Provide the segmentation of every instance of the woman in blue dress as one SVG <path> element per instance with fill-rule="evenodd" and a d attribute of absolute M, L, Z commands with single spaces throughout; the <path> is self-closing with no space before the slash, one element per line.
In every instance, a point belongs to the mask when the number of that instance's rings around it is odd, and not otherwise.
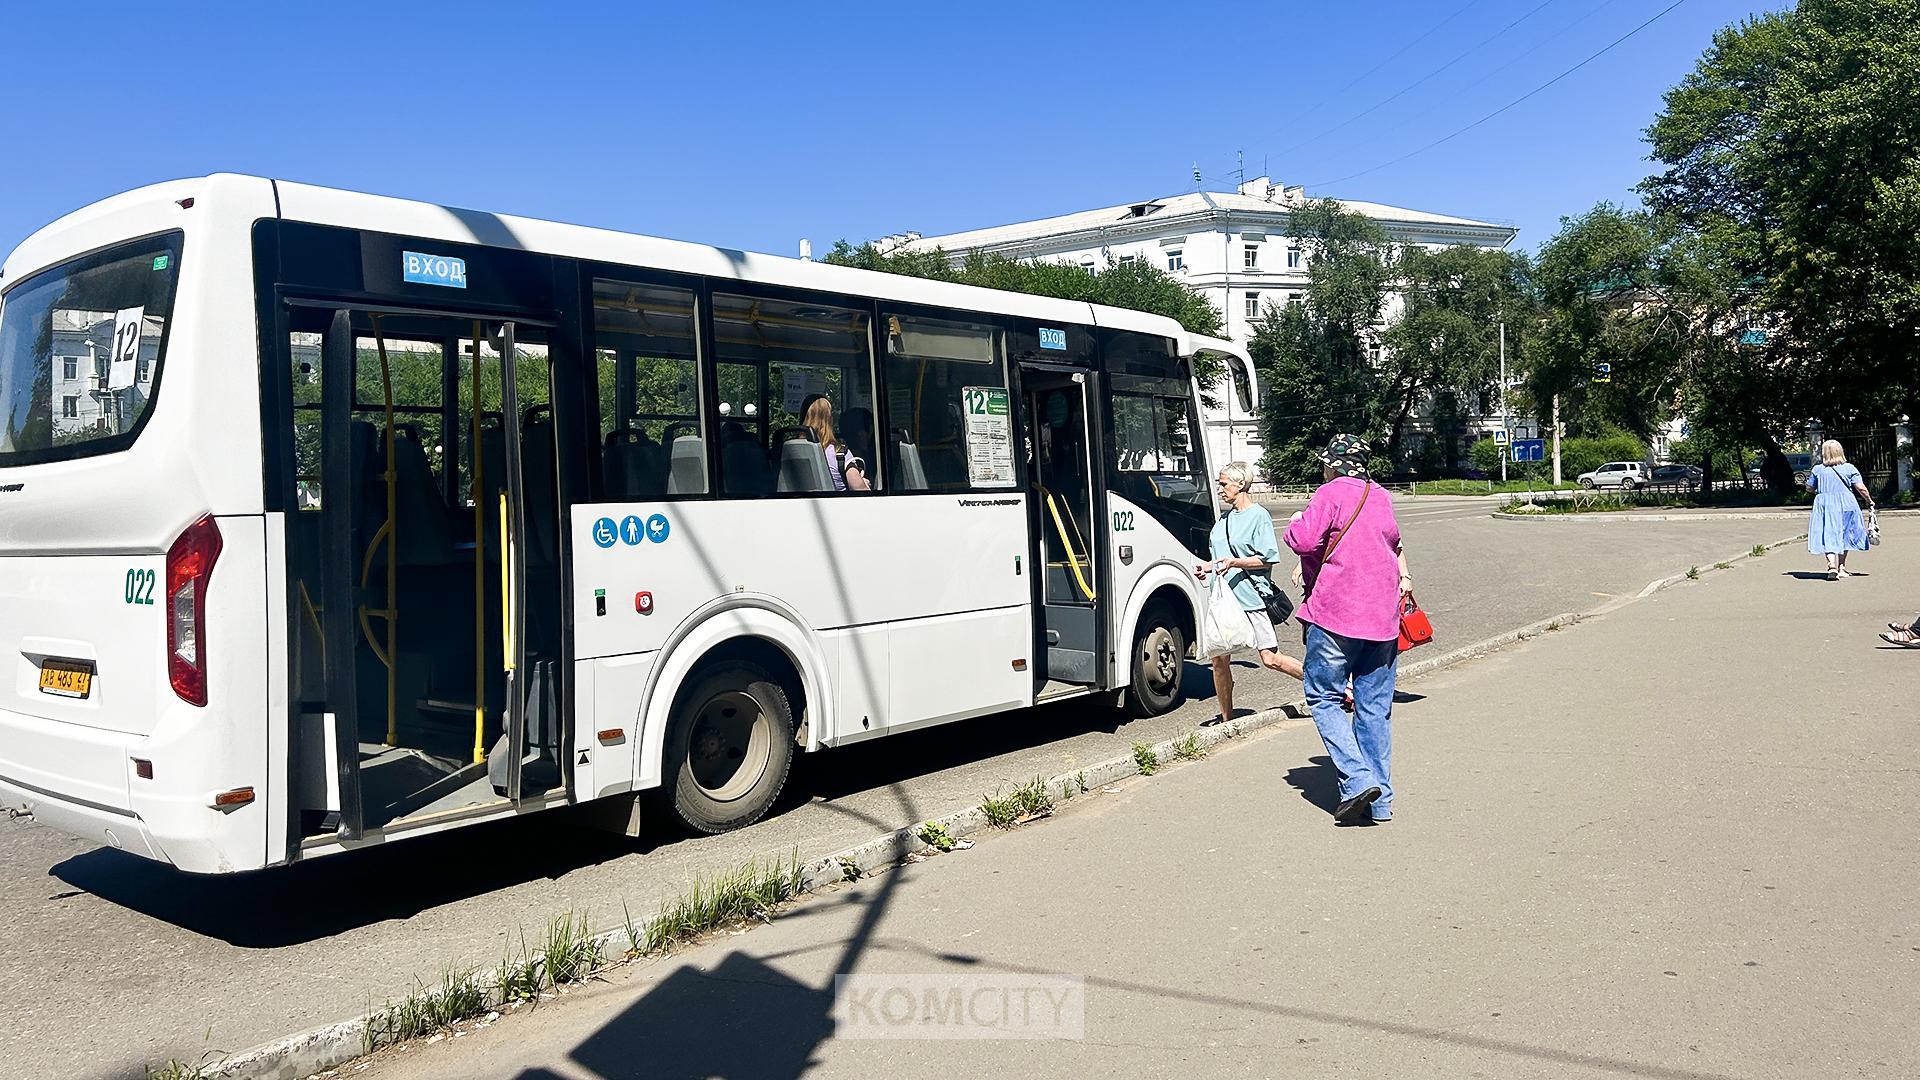
<path fill-rule="evenodd" d="M 1807 488 L 1816 492 L 1809 523 L 1808 544 L 1810 553 L 1825 555 L 1828 565 L 1827 576 L 1830 581 L 1851 576 L 1846 568 L 1848 552 L 1868 550 L 1867 529 L 1861 506 L 1874 507 L 1872 497 L 1858 469 L 1847 462 L 1841 443 L 1828 439 L 1821 446 L 1821 464 L 1812 468 L 1807 481 Z"/>

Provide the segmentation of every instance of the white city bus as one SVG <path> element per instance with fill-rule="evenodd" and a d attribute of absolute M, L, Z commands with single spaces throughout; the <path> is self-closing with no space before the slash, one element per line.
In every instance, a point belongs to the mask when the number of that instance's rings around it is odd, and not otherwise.
<path fill-rule="evenodd" d="M 1214 514 L 1192 359 L 1204 350 L 1228 361 L 1244 406 L 1254 394 L 1240 351 L 1136 312 L 238 176 L 220 175 L 144 188 L 77 211 L 22 243 L 0 273 L 0 642 L 15 679 L 0 708 L 0 805 L 63 830 L 199 873 L 243 871 L 551 806 L 599 800 L 632 828 L 644 802 L 696 831 L 731 829 L 767 812 L 795 754 L 1072 696 L 1109 693 L 1144 714 L 1173 708 L 1201 600 L 1191 572 Z M 807 414 L 818 396 L 830 403 L 836 443 L 864 462 L 867 490 L 841 490 Z"/>

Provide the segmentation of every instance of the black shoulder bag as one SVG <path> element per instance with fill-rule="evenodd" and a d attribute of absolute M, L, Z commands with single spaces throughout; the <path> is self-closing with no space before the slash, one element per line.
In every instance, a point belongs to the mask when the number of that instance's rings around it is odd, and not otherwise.
<path fill-rule="evenodd" d="M 1292 616 L 1295 606 L 1289 595 L 1272 581 L 1270 574 L 1264 575 L 1242 570 L 1253 583 L 1256 593 L 1260 595 L 1271 622 L 1276 626 L 1283 624 Z M 1231 532 L 1230 511 L 1223 511 L 1221 521 L 1228 543 L 1230 553 L 1237 557 L 1249 557 L 1251 552 L 1243 554 L 1236 549 Z"/>

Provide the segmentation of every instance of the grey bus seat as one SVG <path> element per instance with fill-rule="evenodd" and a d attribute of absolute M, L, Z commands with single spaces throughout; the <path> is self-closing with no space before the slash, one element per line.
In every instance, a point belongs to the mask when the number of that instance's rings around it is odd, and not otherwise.
<path fill-rule="evenodd" d="M 551 560 L 557 555 L 557 465 L 555 449 L 555 428 L 550 406 L 536 405 L 526 410 L 522 433 L 523 490 L 526 507 L 526 525 L 529 542 L 529 556 L 539 560 Z"/>
<path fill-rule="evenodd" d="M 610 497 L 633 499 L 652 497 L 664 493 L 667 481 L 665 464 L 661 449 L 644 430 L 621 428 L 608 434 L 603 452 L 605 493 Z"/>
<path fill-rule="evenodd" d="M 924 491 L 930 488 L 917 445 L 907 440 L 905 432 L 896 430 L 896 450 L 900 475 L 895 479 L 894 484 L 898 489 L 911 491 L 915 490 Z"/>
<path fill-rule="evenodd" d="M 814 441 L 811 434 L 804 429 L 790 429 L 799 433 L 780 440 L 777 491 L 823 492 L 836 490 L 825 460 L 823 448 Z"/>
<path fill-rule="evenodd" d="M 768 494 L 773 490 L 773 477 L 766 452 L 752 432 L 743 424 L 735 421 L 724 424 L 721 431 L 721 462 L 723 491 L 728 495 L 752 497 Z"/>
<path fill-rule="evenodd" d="M 397 552 L 399 564 L 409 566 L 446 565 L 454 560 L 454 543 L 444 499 L 416 431 L 406 427 L 396 429 L 395 447 Z"/>
<path fill-rule="evenodd" d="M 697 494 L 705 491 L 707 479 L 707 464 L 704 441 L 698 433 L 679 436 L 672 441 L 666 486 L 666 494 Z"/>

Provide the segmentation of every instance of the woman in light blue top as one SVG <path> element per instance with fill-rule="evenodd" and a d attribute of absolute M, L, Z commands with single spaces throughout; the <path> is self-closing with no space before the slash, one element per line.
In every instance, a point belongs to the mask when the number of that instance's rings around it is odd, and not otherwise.
<path fill-rule="evenodd" d="M 1279 651 L 1275 629 L 1266 609 L 1264 594 L 1274 588 L 1269 569 L 1281 557 L 1271 514 L 1248 495 L 1253 469 L 1245 462 L 1233 462 L 1223 468 L 1217 478 L 1217 491 L 1225 508 L 1210 533 L 1210 553 L 1214 561 L 1194 567 L 1197 577 L 1204 582 L 1209 573 L 1223 573 L 1247 620 L 1262 666 L 1301 679 L 1302 662 Z M 1214 682 L 1222 721 L 1232 720 L 1232 656 L 1224 655 L 1212 659 Z"/>
<path fill-rule="evenodd" d="M 1851 576 L 1845 567 L 1848 552 L 1868 550 L 1868 532 L 1861 508 L 1862 501 L 1869 510 L 1875 504 L 1859 470 L 1847 461 L 1841 443 L 1828 439 L 1821 446 L 1821 464 L 1811 469 L 1806 487 L 1816 492 L 1809 523 L 1808 544 L 1810 553 L 1826 555 L 1828 580 Z"/>

